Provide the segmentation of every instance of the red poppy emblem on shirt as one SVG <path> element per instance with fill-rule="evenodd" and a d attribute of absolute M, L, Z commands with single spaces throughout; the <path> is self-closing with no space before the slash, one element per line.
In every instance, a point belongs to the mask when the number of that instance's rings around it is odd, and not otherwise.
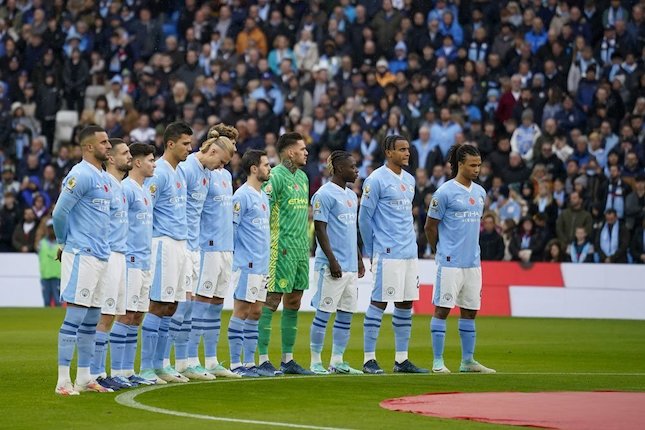
<path fill-rule="evenodd" d="M 352 206 L 352 202 L 351 200 L 347 200 L 347 206 L 351 208 Z"/>
<path fill-rule="evenodd" d="M 123 198 L 123 203 L 126 203 L 126 199 L 124 195 Z"/>
<path fill-rule="evenodd" d="M 104 188 L 103 186 L 105 192 L 108 192 L 109 190 L 108 186 L 104 184 Z"/>
<path fill-rule="evenodd" d="M 266 206 L 267 205 L 263 203 L 262 206 L 262 210 L 265 211 L 267 210 Z"/>
<path fill-rule="evenodd" d="M 470 205 L 475 205 L 475 199 L 472 197 L 470 197 L 469 200 Z"/>
<path fill-rule="evenodd" d="M 405 184 L 402 184 L 400 185 L 401 191 L 405 192 L 407 188 Z"/>
<path fill-rule="evenodd" d="M 176 186 L 178 189 L 181 188 L 181 184 L 182 183 L 178 182 L 177 181 Z"/>
<path fill-rule="evenodd" d="M 227 188 L 227 181 L 222 181 L 222 186 L 225 188 Z"/>
<path fill-rule="evenodd" d="M 148 205 L 148 201 L 147 198 L 142 199 L 144 200 L 144 204 L 147 206 Z"/>
<path fill-rule="evenodd" d="M 206 178 L 203 178 L 202 183 L 204 186 L 208 183 L 207 182 Z"/>
<path fill-rule="evenodd" d="M 293 190 L 297 190 L 295 191 L 299 190 L 299 188 L 298 184 L 294 184 L 293 188 L 295 189 Z"/>

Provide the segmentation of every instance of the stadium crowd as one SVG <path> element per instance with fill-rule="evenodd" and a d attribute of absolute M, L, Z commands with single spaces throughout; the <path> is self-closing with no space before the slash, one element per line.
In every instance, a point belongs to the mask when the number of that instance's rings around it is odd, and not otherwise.
<path fill-rule="evenodd" d="M 239 158 L 248 149 L 266 149 L 274 166 L 278 162 L 275 147 L 278 134 L 293 130 L 305 135 L 309 152 L 308 173 L 312 194 L 329 179 L 326 160 L 332 150 L 345 149 L 357 157 L 361 180 L 383 162 L 382 140 L 393 133 L 407 137 L 413 145 L 409 170 L 418 180 L 413 210 L 418 222 L 419 257 L 429 257 L 423 227 L 432 193 L 449 177 L 448 150 L 455 141 L 476 145 L 484 157 L 479 181 L 488 193 L 488 211 L 482 222 L 482 260 L 645 263 L 645 44 L 645 1 L 585 0 L 454 1 L 370 0 L 209 1 L 137 0 L 3 0 L 0 9 L 0 252 L 33 252 L 47 235 L 47 220 L 60 191 L 60 181 L 81 158 L 77 134 L 85 126 L 96 122 L 112 137 L 155 145 L 161 154 L 163 128 L 172 121 L 184 120 L 193 126 L 196 149 L 211 126 L 222 121 L 239 129 L 238 150 L 229 167 L 237 186 L 244 180 Z M 79 114 L 70 136 L 60 136 L 60 110 Z M 361 195 L 360 179 L 354 189 Z"/>

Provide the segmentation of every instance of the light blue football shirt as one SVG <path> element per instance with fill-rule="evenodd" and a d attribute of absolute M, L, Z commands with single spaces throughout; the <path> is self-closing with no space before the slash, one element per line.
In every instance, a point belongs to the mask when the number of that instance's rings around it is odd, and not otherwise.
<path fill-rule="evenodd" d="M 313 196 L 311 200 L 314 221 L 321 221 L 327 224 L 326 230 L 332 251 L 343 272 L 358 272 L 357 229 L 357 219 L 358 201 L 355 192 L 347 187 L 343 188 L 332 182 L 327 182 Z M 314 266 L 316 271 L 330 264 L 319 243 L 315 255 L 315 261 Z"/>
<path fill-rule="evenodd" d="M 208 190 L 208 184 L 210 177 L 210 171 L 204 167 L 198 159 L 194 152 L 183 162 L 179 163 L 178 168 L 179 173 L 186 183 L 187 196 L 186 207 L 186 221 L 188 226 L 187 233 L 187 241 L 188 249 L 192 251 L 199 249 L 200 227 L 200 220 L 204 204 Z"/>
<path fill-rule="evenodd" d="M 233 196 L 234 249 L 233 270 L 245 269 L 254 274 L 268 274 L 269 266 L 270 242 L 269 213 L 269 199 L 264 191 L 258 191 L 245 183 L 237 190 Z"/>
<path fill-rule="evenodd" d="M 148 187 L 140 186 L 137 182 L 130 178 L 126 178 L 122 183 L 123 190 L 128 206 L 128 216 L 129 226 L 127 240 L 126 262 L 128 267 L 149 270 L 150 266 L 153 214 L 152 199 Z"/>
<path fill-rule="evenodd" d="M 445 267 L 472 268 L 481 266 L 480 257 L 479 237 L 480 231 L 480 221 L 483 215 L 486 193 L 481 186 L 473 182 L 469 189 L 453 179 L 444 183 L 433 195 L 428 211 L 428 217 L 440 220 L 438 227 L 438 241 L 435 261 L 439 265 Z"/>
<path fill-rule="evenodd" d="M 106 262 L 110 254 L 109 236 L 110 232 L 110 202 L 112 195 L 109 178 L 106 173 L 83 160 L 72 168 L 64 180 L 62 186 L 62 191 L 53 212 L 53 224 L 58 243 L 63 244 L 66 252 L 93 256 Z"/>
<path fill-rule="evenodd" d="M 232 184 L 232 178 L 230 172 L 225 169 L 217 169 L 210 172 L 210 178 L 208 192 L 202 213 L 200 224 L 200 246 L 202 251 L 232 252 L 234 248 L 233 239 L 233 210 L 232 197 L 233 193 Z"/>
<path fill-rule="evenodd" d="M 416 259 L 418 255 L 412 210 L 412 203 L 415 191 L 415 180 L 413 176 L 404 170 L 398 175 L 384 165 L 373 172 L 364 182 L 359 219 L 359 224 L 361 235 L 368 257 L 373 258 L 378 255 L 388 259 Z"/>
<path fill-rule="evenodd" d="M 110 230 L 109 239 L 111 251 L 125 254 L 127 248 L 128 226 L 128 205 L 123 191 L 121 182 L 111 174 L 107 172 L 105 174 L 109 179 L 111 184 L 112 196 L 110 203 Z"/>
<path fill-rule="evenodd" d="M 153 200 L 153 237 L 160 237 L 165 236 L 177 240 L 187 240 L 186 203 L 187 196 L 186 191 L 186 183 L 176 170 L 164 159 L 161 158 L 156 161 L 156 165 L 153 177 L 146 179 L 145 186 L 148 188 Z"/>

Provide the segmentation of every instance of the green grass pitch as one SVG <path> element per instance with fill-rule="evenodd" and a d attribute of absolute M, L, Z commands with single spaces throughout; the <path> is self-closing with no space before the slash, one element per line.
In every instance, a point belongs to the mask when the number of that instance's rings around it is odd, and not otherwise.
<path fill-rule="evenodd" d="M 274 423 L 284 423 L 301 426 L 359 429 L 414 429 L 418 428 L 477 429 L 505 427 L 465 421 L 443 420 L 382 410 L 378 403 L 385 399 L 431 392 L 604 390 L 645 391 L 645 321 L 621 321 L 497 318 L 478 318 L 478 338 L 477 357 L 481 362 L 498 370 L 497 375 L 441 375 L 343 376 L 246 380 L 218 380 L 213 382 L 169 385 L 138 394 L 134 400 L 145 407 L 169 410 L 189 416 L 168 415 L 157 411 L 135 409 L 115 402 L 121 393 L 138 393 L 137 389 L 108 394 L 87 393 L 71 398 L 60 398 L 53 393 L 56 377 L 56 338 L 64 314 L 62 309 L 1 309 L 0 314 L 0 401 L 2 413 L 0 428 L 21 429 L 68 429 L 85 428 L 134 429 L 221 428 L 286 428 Z M 417 365 L 429 367 L 432 359 L 429 334 L 429 317 L 414 316 L 410 356 Z M 390 316 L 385 316 L 377 353 L 380 364 L 389 372 L 393 362 L 393 336 Z M 296 358 L 302 365 L 309 365 L 309 327 L 313 314 L 302 313 L 300 318 Z M 460 351 L 456 319 L 450 319 L 446 345 L 446 365 L 453 370 L 458 370 Z M 355 367 L 362 363 L 362 315 L 357 315 L 352 326 L 352 335 L 346 357 Z M 271 355 L 273 362 L 279 361 L 279 315 L 275 315 Z M 228 359 L 226 332 L 223 329 L 218 353 L 220 360 Z M 329 327 L 323 358 L 329 360 L 331 331 Z M 212 417 L 257 421 L 259 423 L 219 421 Z M 230 313 L 225 313 L 222 326 L 226 327 Z"/>

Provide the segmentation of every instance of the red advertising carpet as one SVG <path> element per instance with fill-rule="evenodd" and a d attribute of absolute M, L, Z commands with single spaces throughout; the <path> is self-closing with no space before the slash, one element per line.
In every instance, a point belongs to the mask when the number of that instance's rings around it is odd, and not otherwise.
<path fill-rule="evenodd" d="M 615 392 L 544 392 L 534 393 L 512 392 L 492 392 L 490 393 L 439 393 L 385 400 L 379 405 L 384 408 L 395 411 L 417 413 L 432 417 L 470 420 L 490 423 L 541 428 L 569 430 L 645 429 L 645 393 Z"/>

